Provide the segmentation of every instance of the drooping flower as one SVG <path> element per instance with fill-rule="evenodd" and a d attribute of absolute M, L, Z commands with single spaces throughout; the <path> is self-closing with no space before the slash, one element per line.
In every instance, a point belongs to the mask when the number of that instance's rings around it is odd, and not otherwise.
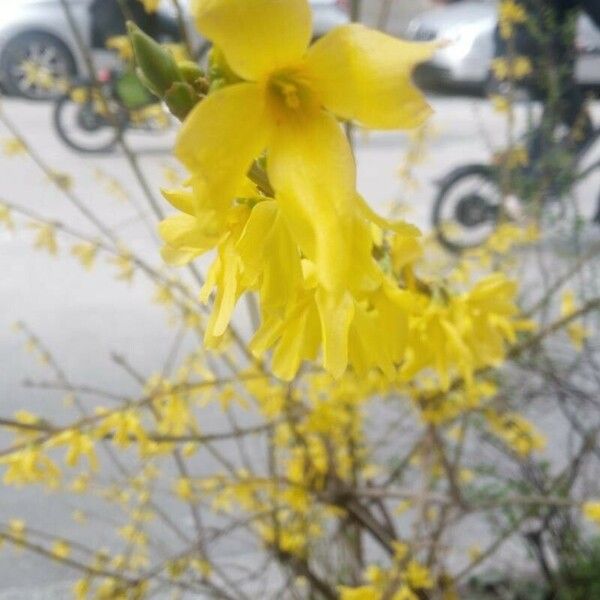
<path fill-rule="evenodd" d="M 330 291 L 340 293 L 352 267 L 353 228 L 356 208 L 355 167 L 350 147 L 335 117 L 356 121 L 367 127 L 391 129 L 413 127 L 421 123 L 430 111 L 423 97 L 410 81 L 410 73 L 415 64 L 428 58 L 434 49 L 431 45 L 403 42 L 359 25 L 350 25 L 335 29 L 309 48 L 311 34 L 311 12 L 307 0 L 197 0 L 192 6 L 199 30 L 218 47 L 239 82 L 216 91 L 198 105 L 187 119 L 179 136 L 176 153 L 191 171 L 193 184 L 203 202 L 210 202 L 217 212 L 229 205 L 252 162 L 266 149 L 268 173 L 282 211 L 303 254 L 315 263 L 320 283 Z"/>
<path fill-rule="evenodd" d="M 332 374 L 341 375 L 350 360 L 360 371 L 377 366 L 391 373 L 401 357 L 396 337 L 383 344 L 372 330 L 374 323 L 385 328 L 382 315 L 392 312 L 395 282 L 388 281 L 373 256 L 373 225 L 395 230 L 398 235 L 413 237 L 419 233 L 405 225 L 395 226 L 378 218 L 356 192 L 356 169 L 350 147 L 337 119 L 353 120 L 367 127 L 391 129 L 418 126 L 429 113 L 428 105 L 409 79 L 413 66 L 433 53 L 434 45 L 403 42 L 356 24 L 335 29 L 309 48 L 311 33 L 310 7 L 306 0 L 199 0 L 192 5 L 200 31 L 215 44 L 217 60 L 227 84 L 211 92 L 185 120 L 175 151 L 190 172 L 189 187 L 165 196 L 181 213 L 162 223 L 161 234 L 166 243 L 162 256 L 169 262 L 181 265 L 216 247 L 217 253 L 201 295 L 205 301 L 215 289 L 215 309 L 207 328 L 206 342 L 213 345 L 224 334 L 239 296 L 250 289 L 259 292 L 262 324 L 251 346 L 256 355 L 274 347 L 274 372 L 287 379 L 293 377 L 303 359 L 314 359 L 322 348 L 324 365 Z M 262 156 L 275 197 L 267 197 L 255 187 L 248 189 L 247 174 L 253 162 Z"/>

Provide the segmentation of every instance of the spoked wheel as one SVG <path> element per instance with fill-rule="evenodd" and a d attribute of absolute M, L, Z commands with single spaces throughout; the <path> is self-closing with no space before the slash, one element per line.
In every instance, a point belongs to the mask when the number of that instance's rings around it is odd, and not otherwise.
<path fill-rule="evenodd" d="M 57 101 L 54 114 L 54 122 L 57 133 L 66 144 L 77 151 L 88 153 L 96 153 L 110 151 L 118 141 L 120 132 L 124 125 L 122 118 L 109 118 L 101 114 L 98 110 L 93 100 L 87 100 L 81 103 L 73 101 L 68 95 Z"/>
<path fill-rule="evenodd" d="M 35 100 L 57 99 L 62 93 L 76 70 L 75 62 L 68 48 L 59 40 L 53 36 L 43 33 L 33 32 L 24 34 L 10 41 L 2 53 L 0 60 L 0 70 L 2 74 L 3 83 L 8 93 Z"/>
<path fill-rule="evenodd" d="M 502 202 L 502 195 L 492 169 L 484 165 L 471 165 L 454 170 L 445 178 L 436 198 L 433 211 L 433 225 L 440 243 L 448 249 L 455 252 L 479 246 L 486 242 L 495 230 L 499 220 Z"/>

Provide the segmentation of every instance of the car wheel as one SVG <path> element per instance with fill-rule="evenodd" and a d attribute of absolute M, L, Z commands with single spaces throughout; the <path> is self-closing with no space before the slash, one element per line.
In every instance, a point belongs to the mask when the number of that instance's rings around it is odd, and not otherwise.
<path fill-rule="evenodd" d="M 76 67 L 74 59 L 66 45 L 57 38 L 49 34 L 38 32 L 33 32 L 20 35 L 9 42 L 0 57 L 0 74 L 5 90 L 8 94 L 38 100 L 56 99 L 63 94 L 70 78 L 76 73 Z"/>

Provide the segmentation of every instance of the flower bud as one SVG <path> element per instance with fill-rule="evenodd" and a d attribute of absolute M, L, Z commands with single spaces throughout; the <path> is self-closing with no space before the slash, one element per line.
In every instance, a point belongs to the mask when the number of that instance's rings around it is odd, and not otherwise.
<path fill-rule="evenodd" d="M 200 94 L 206 95 L 209 89 L 210 83 L 209 83 L 203 70 L 193 61 L 183 61 L 178 63 L 178 68 L 184 80 L 189 84 Z"/>
<path fill-rule="evenodd" d="M 200 96 L 195 91 L 191 85 L 185 82 L 174 82 L 164 95 L 164 99 L 172 114 L 182 122 L 200 100 Z"/>
<path fill-rule="evenodd" d="M 168 90 L 172 87 L 175 82 L 183 82 L 183 77 L 172 54 L 140 29 L 133 22 L 128 21 L 127 25 L 137 64 L 143 76 L 143 80 L 152 92 L 162 99 Z"/>

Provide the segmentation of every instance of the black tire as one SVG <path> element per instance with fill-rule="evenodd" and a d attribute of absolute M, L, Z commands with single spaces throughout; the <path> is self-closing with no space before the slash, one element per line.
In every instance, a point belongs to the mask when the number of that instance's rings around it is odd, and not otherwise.
<path fill-rule="evenodd" d="M 447 249 L 453 252 L 458 252 L 477 247 L 485 243 L 497 227 L 501 212 L 502 196 L 493 168 L 486 165 L 474 164 L 458 168 L 450 172 L 443 180 L 435 200 L 432 215 L 432 224 L 439 242 Z M 479 227 L 483 227 L 483 231 L 472 240 L 466 235 Z M 453 194 L 457 194 L 458 205 L 453 208 L 452 203 L 454 199 Z M 463 193 L 460 188 L 461 184 L 466 187 Z M 452 227 L 457 228 L 457 233 L 452 232 Z M 449 209 L 450 215 L 446 214 Z"/>
<path fill-rule="evenodd" d="M 22 34 L 9 41 L 0 57 L 0 76 L 5 90 L 8 94 L 35 100 L 50 100 L 58 98 L 64 91 L 64 87 L 72 77 L 76 75 L 77 70 L 74 58 L 67 46 L 59 39 L 53 35 L 41 32 L 32 32 Z M 49 84 L 53 80 L 57 83 L 57 87 L 48 87 L 40 82 L 32 82 L 28 80 L 24 63 L 31 60 L 33 64 L 44 69 L 49 76 Z"/>
<path fill-rule="evenodd" d="M 81 111 L 88 110 L 94 112 L 89 102 L 80 104 L 73 101 L 70 96 L 64 96 L 56 103 L 53 117 L 54 125 L 57 133 L 63 142 L 76 151 L 86 153 L 103 153 L 111 151 L 118 141 L 120 134 L 119 128 L 103 120 L 98 122 L 97 126 L 85 127 L 80 123 Z M 89 143 L 85 143 L 75 134 L 75 130 L 84 137 L 89 135 Z M 70 126 L 67 122 L 69 110 L 76 120 Z M 91 135 L 99 132 L 103 134 L 101 138 Z"/>

